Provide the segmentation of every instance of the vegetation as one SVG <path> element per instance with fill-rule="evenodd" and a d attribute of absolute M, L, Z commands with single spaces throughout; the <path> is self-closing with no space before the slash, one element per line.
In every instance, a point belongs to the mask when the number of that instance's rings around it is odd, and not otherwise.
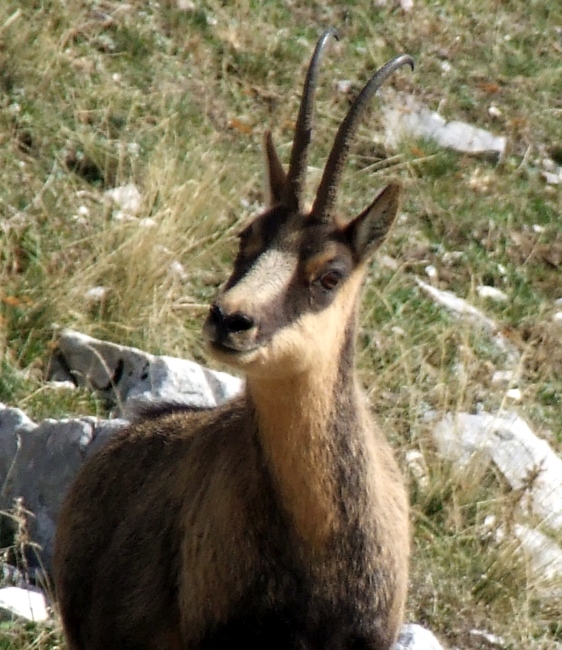
<path fill-rule="evenodd" d="M 53 392 L 45 383 L 46 366 L 61 326 L 159 353 L 190 357 L 206 364 L 199 331 L 208 302 L 228 273 L 240 226 L 260 208 L 261 134 L 269 126 L 287 161 L 304 70 L 321 27 L 338 26 L 342 39 L 326 55 L 320 82 L 310 177 L 321 167 L 351 96 L 378 65 L 403 50 L 416 58 L 416 72 L 399 72 L 389 85 L 412 94 L 446 118 L 465 121 L 508 137 L 508 152 L 500 162 L 456 154 L 424 141 L 404 142 L 397 151 L 385 147 L 378 99 L 359 131 L 338 203 L 343 213 L 361 210 L 389 177 L 400 177 L 408 190 L 398 226 L 373 267 L 364 298 L 359 366 L 375 412 L 393 441 L 411 484 L 414 550 L 408 620 L 425 624 L 450 646 L 481 649 L 487 642 L 474 629 L 500 635 L 502 647 L 543 650 L 562 646 L 560 585 L 537 584 L 510 528 L 522 519 L 515 496 L 491 468 L 456 470 L 438 456 L 431 440 L 427 412 L 515 409 L 560 452 L 562 446 L 562 322 L 553 316 L 562 310 L 562 192 L 559 185 L 547 185 L 541 173 L 544 157 L 562 163 L 562 4 L 557 0 L 417 0 L 407 13 L 396 2 L 293 0 L 224 2 L 173 0 L 2 0 L 0 16 L 0 400 L 41 418 L 88 412 L 104 416 L 103 408 L 90 394 Z M 432 283 L 467 299 L 496 321 L 522 357 L 511 385 L 491 381 L 495 371 L 506 369 L 506 355 L 494 346 L 488 334 L 447 314 L 419 289 L 415 277 L 429 281 L 426 268 L 433 267 Z M 52 648 L 62 646 L 56 629 L 5 623 L 0 628 L 0 648 Z M 133 182 L 142 192 L 140 211 L 123 215 L 104 195 L 107 190 Z M 408 471 L 407 451 L 420 451 L 427 481 Z M 477 294 L 482 284 L 503 290 L 508 300 L 495 302 Z M 509 531 L 499 540 L 491 515 Z M 520 388 L 521 401 L 510 400 L 507 388 Z M 105 287 L 102 299 L 91 298 L 93 287 Z M 349 93 L 337 81 L 352 80 Z"/>

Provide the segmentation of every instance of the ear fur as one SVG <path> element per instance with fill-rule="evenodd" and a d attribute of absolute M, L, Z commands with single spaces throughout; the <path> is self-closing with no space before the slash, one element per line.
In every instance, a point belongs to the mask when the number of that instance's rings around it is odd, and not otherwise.
<path fill-rule="evenodd" d="M 346 227 L 350 242 L 356 256 L 362 261 L 367 259 L 376 251 L 386 238 L 395 220 L 400 206 L 402 193 L 402 185 L 395 181 L 381 191 L 370 205 Z"/>
<path fill-rule="evenodd" d="M 268 129 L 264 135 L 263 143 L 264 161 L 264 200 L 267 207 L 271 208 L 279 204 L 282 200 L 286 183 L 287 176 L 279 159 L 272 137 L 271 133 Z"/>

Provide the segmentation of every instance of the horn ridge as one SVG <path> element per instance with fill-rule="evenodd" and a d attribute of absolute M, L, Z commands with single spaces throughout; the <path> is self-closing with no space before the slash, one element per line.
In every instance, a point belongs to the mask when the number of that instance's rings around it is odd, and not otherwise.
<path fill-rule="evenodd" d="M 312 209 L 311 214 L 321 221 L 326 221 L 330 219 L 335 203 L 338 186 L 348 155 L 351 141 L 356 132 L 359 121 L 366 107 L 374 95 L 387 78 L 402 66 L 409 65 L 414 70 L 414 61 L 408 54 L 402 54 L 393 58 L 378 70 L 365 85 L 350 107 L 336 134 L 333 145 L 320 182 Z"/>
<path fill-rule="evenodd" d="M 311 138 L 315 90 L 317 81 L 320 60 L 327 43 L 331 37 L 339 39 L 337 31 L 332 27 L 324 31 L 318 40 L 308 67 L 302 94 L 295 131 L 283 203 L 292 210 L 300 211 L 302 207 L 302 198 L 304 190 L 309 145 Z"/>

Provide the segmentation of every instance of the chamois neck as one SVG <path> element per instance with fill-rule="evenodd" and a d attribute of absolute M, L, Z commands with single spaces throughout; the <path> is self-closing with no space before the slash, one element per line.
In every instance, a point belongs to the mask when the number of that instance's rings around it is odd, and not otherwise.
<path fill-rule="evenodd" d="M 337 409 L 339 402 L 353 400 L 357 390 L 357 383 L 354 362 L 354 328 L 353 323 L 347 331 L 343 348 L 323 357 L 319 357 L 314 366 L 293 374 L 281 377 L 247 377 L 247 390 L 250 400 L 256 411 L 260 424 L 269 431 L 281 427 L 286 431 L 291 424 L 297 425 L 301 432 L 309 426 L 313 429 L 326 429 L 326 421 Z"/>
<path fill-rule="evenodd" d="M 350 461 L 341 450 L 348 447 L 349 441 L 344 439 L 360 435 L 363 422 L 363 412 L 354 369 L 354 322 L 346 332 L 345 342 L 341 350 L 312 369 L 286 378 L 269 380 L 249 378 L 247 383 L 248 399 L 255 410 L 259 440 L 277 492 L 287 515 L 300 539 L 308 544 L 311 550 L 321 551 L 341 525 L 342 510 L 340 481 L 342 464 Z"/>

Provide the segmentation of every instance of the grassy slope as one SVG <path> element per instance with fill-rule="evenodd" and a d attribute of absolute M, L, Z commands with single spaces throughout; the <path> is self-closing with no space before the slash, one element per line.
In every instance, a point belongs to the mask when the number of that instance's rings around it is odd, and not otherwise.
<path fill-rule="evenodd" d="M 502 635 L 513 648 L 551 648 L 562 637 L 560 604 L 543 596 L 513 552 L 516 546 L 510 538 L 498 546 L 482 535 L 483 520 L 490 514 L 513 523 L 517 499 L 494 473 L 476 468 L 459 475 L 435 456 L 423 416 L 428 409 L 471 410 L 509 405 L 528 418 L 558 449 L 562 449 L 562 325 L 554 325 L 555 300 L 562 297 L 562 192 L 542 182 L 537 162 L 543 155 L 562 157 L 562 7 L 558 0 L 460 1 L 417 1 L 410 14 L 368 2 L 237 2 L 233 8 L 215 0 L 197 3 L 197 10 L 179 11 L 175 2 L 56 0 L 3 0 L 0 11 L 0 401 L 24 407 L 37 418 L 102 409 L 85 393 L 62 397 L 46 389 L 41 378 L 58 327 L 69 326 L 116 341 L 205 361 L 199 334 L 204 307 L 228 271 L 239 225 L 258 208 L 260 197 L 260 139 L 264 126 L 270 125 L 286 161 L 304 68 L 321 25 L 339 26 L 343 39 L 327 54 L 319 92 L 312 166 L 320 167 L 350 98 L 334 88 L 337 80 L 351 80 L 355 91 L 375 67 L 402 50 L 416 57 L 416 72 L 395 75 L 394 87 L 411 92 L 450 119 L 465 120 L 509 137 L 509 153 L 500 165 L 438 150 L 424 141 L 403 144 L 394 167 L 382 170 L 375 164 L 384 153 L 376 104 L 360 129 L 339 202 L 343 211 L 358 212 L 390 176 L 401 176 L 408 189 L 401 222 L 383 252 L 399 264 L 374 266 L 365 294 L 360 354 L 361 372 L 376 411 L 402 456 L 409 449 L 421 450 L 429 468 L 429 487 L 411 481 L 415 538 L 409 620 L 421 621 L 459 648 L 482 647 L 482 640 L 468 633 L 474 626 Z M 522 353 L 519 405 L 506 401 L 506 387 L 491 384 L 492 373 L 506 363 L 485 335 L 459 324 L 421 294 L 413 278 L 431 264 L 438 270 L 439 286 L 466 297 L 495 319 Z M 142 217 L 151 217 L 154 227 L 115 220 L 102 191 L 132 181 L 143 190 Z M 499 304 L 477 297 L 475 286 L 493 285 L 508 293 L 509 301 Z M 88 304 L 84 292 L 99 284 L 110 289 L 103 304 Z M 0 630 L 0 647 L 28 647 Z M 175 259 L 183 264 L 188 278 L 182 281 L 169 270 Z M 53 635 L 47 635 L 33 647 L 48 647 Z M 490 116 L 489 106 L 498 107 L 500 116 Z"/>

